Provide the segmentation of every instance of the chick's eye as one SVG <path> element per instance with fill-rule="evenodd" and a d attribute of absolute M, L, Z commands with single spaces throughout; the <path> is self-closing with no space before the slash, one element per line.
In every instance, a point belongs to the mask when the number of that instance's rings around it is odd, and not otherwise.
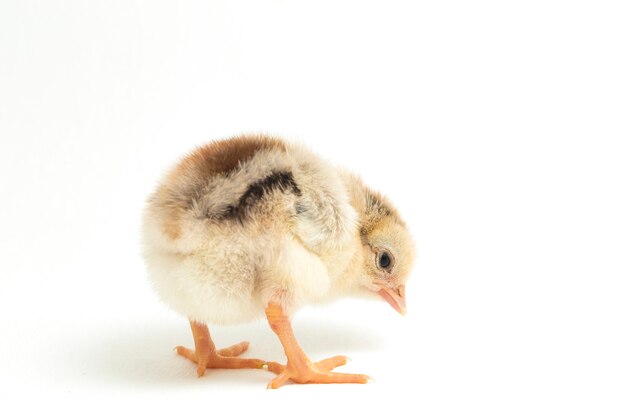
<path fill-rule="evenodd" d="M 387 252 L 381 252 L 379 256 L 378 261 L 379 267 L 383 269 L 387 269 L 390 268 L 392 261 L 390 254 Z"/>

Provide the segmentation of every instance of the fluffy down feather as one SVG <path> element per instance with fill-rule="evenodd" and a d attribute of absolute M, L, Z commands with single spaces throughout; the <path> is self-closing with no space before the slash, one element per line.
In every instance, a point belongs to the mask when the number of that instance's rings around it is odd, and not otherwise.
<path fill-rule="evenodd" d="M 243 322 L 262 316 L 269 300 L 278 300 L 288 312 L 305 304 L 325 302 L 347 294 L 371 294 L 372 266 L 375 262 L 377 243 L 369 238 L 386 229 L 398 237 L 384 243 L 402 254 L 402 268 L 407 271 L 392 278 L 403 284 L 413 259 L 413 247 L 402 221 L 387 200 L 367 189 L 359 178 L 327 163 L 302 146 L 263 136 L 244 136 L 212 143 L 198 149 L 186 157 L 169 172 L 149 199 L 144 213 L 143 232 L 144 254 L 150 278 L 159 297 L 173 309 L 191 319 L 206 323 L 227 324 Z"/>

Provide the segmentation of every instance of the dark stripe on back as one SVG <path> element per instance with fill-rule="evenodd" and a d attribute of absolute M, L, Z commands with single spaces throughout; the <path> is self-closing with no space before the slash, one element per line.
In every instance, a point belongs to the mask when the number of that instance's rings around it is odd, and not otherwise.
<path fill-rule="evenodd" d="M 266 177 L 251 184 L 240 198 L 237 205 L 229 205 L 224 216 L 227 218 L 236 218 L 241 220 L 246 217 L 248 210 L 270 193 L 277 191 L 285 193 L 291 192 L 300 197 L 302 193 L 295 181 L 292 172 L 286 171 L 280 171 L 272 173 Z"/>

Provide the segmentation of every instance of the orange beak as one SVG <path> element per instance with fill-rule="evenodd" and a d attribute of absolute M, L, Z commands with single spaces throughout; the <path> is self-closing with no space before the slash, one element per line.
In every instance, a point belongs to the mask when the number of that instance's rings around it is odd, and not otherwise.
<path fill-rule="evenodd" d="M 405 287 L 404 285 L 401 285 L 396 288 L 398 289 L 393 289 L 386 287 L 382 287 L 376 292 L 384 299 L 400 314 L 405 315 L 407 310 L 406 310 Z"/>

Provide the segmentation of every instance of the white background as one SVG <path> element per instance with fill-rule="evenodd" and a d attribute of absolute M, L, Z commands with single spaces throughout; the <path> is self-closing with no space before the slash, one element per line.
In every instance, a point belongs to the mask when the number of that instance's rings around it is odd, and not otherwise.
<path fill-rule="evenodd" d="M 626 192 L 626 14 L 620 1 L 420 1 L 408 2 L 170 1 L 1 1 L 0 15 L 0 415 L 61 411 L 71 415 L 166 411 L 169 415 L 301 415 L 372 412 L 382 415 L 625 415 L 626 391 Z M 192 345 L 187 321 L 158 303 L 149 286 L 140 255 L 138 234 L 142 204 L 164 170 L 197 144 L 243 132 L 266 132 L 306 142 L 318 153 L 357 172 L 396 202 L 415 235 L 420 256 L 408 289 L 409 314 L 404 320 L 383 303 L 345 300 L 326 308 L 303 310 L 293 321 L 298 338 L 313 359 L 344 353 L 354 359 L 344 370 L 372 374 L 377 383 L 361 386 L 286 386 L 274 392 L 263 389 L 273 375 L 261 370 L 212 371 L 199 380 L 192 365 L 171 351 L 176 344 Z M 280 345 L 264 322 L 212 329 L 220 346 L 250 339 L 249 356 L 284 361 Z"/>

